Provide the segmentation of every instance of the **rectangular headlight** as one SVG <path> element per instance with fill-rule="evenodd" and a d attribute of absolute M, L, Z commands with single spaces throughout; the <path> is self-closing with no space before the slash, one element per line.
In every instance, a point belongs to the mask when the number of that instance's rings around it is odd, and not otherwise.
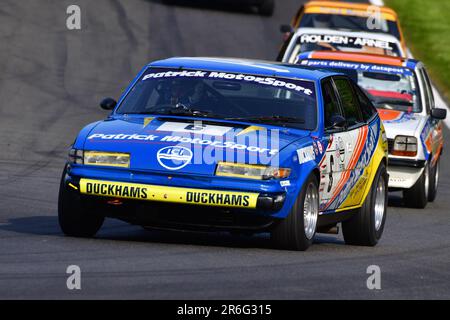
<path fill-rule="evenodd" d="M 287 178 L 290 173 L 290 169 L 286 168 L 282 168 L 259 165 L 251 165 L 235 163 L 225 162 L 219 162 L 216 169 L 216 176 L 223 176 L 245 178 L 250 179 L 267 180 L 272 178 L 277 179 Z"/>
<path fill-rule="evenodd" d="M 392 155 L 403 156 L 416 156 L 418 148 L 417 143 L 417 138 L 412 136 L 396 136 L 394 140 L 394 144 L 393 148 L 391 152 Z"/>
<path fill-rule="evenodd" d="M 84 164 L 87 165 L 108 166 L 128 168 L 130 164 L 130 155 L 127 153 L 104 152 L 96 151 L 84 151 Z"/>

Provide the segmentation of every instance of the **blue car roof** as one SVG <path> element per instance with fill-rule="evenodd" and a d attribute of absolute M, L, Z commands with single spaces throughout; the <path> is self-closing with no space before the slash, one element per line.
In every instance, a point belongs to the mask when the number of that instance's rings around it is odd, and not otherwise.
<path fill-rule="evenodd" d="M 229 72 L 243 73 L 263 76 L 280 77 L 294 78 L 314 81 L 318 81 L 325 77 L 338 74 L 334 72 L 326 70 L 316 70 L 298 65 L 256 60 L 229 58 L 199 57 L 176 57 L 157 61 L 148 64 L 148 66 L 153 67 L 179 68 Z"/>

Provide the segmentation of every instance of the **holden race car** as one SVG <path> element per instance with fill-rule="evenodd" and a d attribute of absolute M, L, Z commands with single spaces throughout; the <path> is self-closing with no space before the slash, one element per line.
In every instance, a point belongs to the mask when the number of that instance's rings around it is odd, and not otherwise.
<path fill-rule="evenodd" d="M 300 55 L 299 65 L 345 73 L 365 91 L 373 104 L 378 108 L 378 112 L 385 126 L 389 145 L 389 189 L 402 191 L 406 205 L 419 208 L 425 207 L 428 201 L 434 201 L 437 193 L 439 178 L 439 163 L 443 148 L 443 125 L 441 120 L 445 119 L 447 110 L 436 108 L 431 85 L 426 69 L 422 63 L 415 60 L 373 55 L 336 52 L 313 52 Z"/>
<path fill-rule="evenodd" d="M 293 35 L 290 40 L 285 42 L 280 51 L 277 60 L 290 63 L 296 63 L 299 54 L 312 51 L 338 51 L 368 53 L 400 57 L 405 57 L 409 53 L 403 50 L 398 39 L 390 35 L 384 34 L 361 32 L 344 31 L 328 29 L 310 28 L 299 28 Z"/>
<path fill-rule="evenodd" d="M 375 6 L 371 4 L 357 3 L 338 1 L 310 1 L 301 6 L 289 25 L 282 26 L 281 29 L 285 34 L 286 40 L 297 28 L 315 28 L 339 30 L 347 30 L 363 32 L 375 32 L 390 35 L 394 37 L 399 41 L 403 51 L 407 53 L 407 48 L 398 17 L 395 11 L 385 6 Z"/>
<path fill-rule="evenodd" d="M 335 232 L 337 223 L 342 222 L 345 241 L 350 244 L 374 246 L 381 237 L 386 217 L 387 177 L 387 144 L 382 123 L 375 109 L 347 76 L 329 72 L 316 71 L 297 66 L 247 60 L 214 58 L 172 58 L 151 63 L 143 68 L 118 101 L 106 97 L 101 103 L 101 108 L 112 111 L 106 119 L 88 125 L 81 130 L 71 148 L 61 181 L 59 197 L 59 223 L 64 233 L 73 236 L 94 236 L 106 217 L 117 218 L 149 229 L 220 230 L 242 233 L 270 232 L 274 242 L 282 248 L 305 250 L 310 246 L 316 232 Z"/>

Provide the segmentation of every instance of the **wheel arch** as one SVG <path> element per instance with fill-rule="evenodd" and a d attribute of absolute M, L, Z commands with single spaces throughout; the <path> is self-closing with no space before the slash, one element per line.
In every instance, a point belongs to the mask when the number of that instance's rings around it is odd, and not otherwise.
<path fill-rule="evenodd" d="M 321 176 L 320 171 L 318 167 L 314 168 L 310 174 L 313 173 L 316 178 L 319 186 L 320 184 L 320 178 Z"/>
<path fill-rule="evenodd" d="M 311 161 L 301 165 L 298 178 L 295 183 L 295 188 L 290 191 L 287 195 L 286 200 L 281 210 L 273 215 L 274 218 L 279 218 L 283 219 L 287 217 L 295 203 L 296 200 L 302 190 L 303 186 L 312 174 L 316 179 L 318 186 L 320 185 L 320 171 L 318 165 L 315 161 Z"/>
<path fill-rule="evenodd" d="M 372 164 L 372 168 L 369 176 L 369 180 L 365 188 L 363 196 L 359 205 L 360 208 L 364 203 L 372 187 L 374 180 L 379 169 L 382 164 L 386 167 L 385 168 L 387 173 L 388 164 L 388 160 L 386 156 L 382 156 L 378 161 L 375 161 L 377 157 L 374 156 L 373 160 L 371 160 L 375 162 Z M 389 179 L 388 174 L 387 174 L 386 178 Z M 388 183 L 388 181 L 385 182 Z"/>

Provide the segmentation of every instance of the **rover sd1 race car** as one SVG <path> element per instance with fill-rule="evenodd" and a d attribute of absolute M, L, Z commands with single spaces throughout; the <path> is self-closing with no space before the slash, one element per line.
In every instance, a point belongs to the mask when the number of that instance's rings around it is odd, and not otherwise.
<path fill-rule="evenodd" d="M 398 17 L 395 11 L 387 7 L 381 6 L 376 6 L 366 3 L 357 3 L 338 1 L 310 1 L 302 5 L 297 13 L 293 18 L 290 25 L 282 26 L 282 31 L 286 33 L 286 39 L 290 36 L 293 31 L 299 28 L 315 28 L 352 31 L 367 32 L 373 32 L 390 35 L 396 38 L 401 43 L 402 51 L 407 52 L 407 49 Z"/>
<path fill-rule="evenodd" d="M 349 76 L 365 91 L 372 102 L 378 109 L 379 114 L 384 123 L 389 144 L 389 187 L 394 190 L 402 190 L 406 205 L 419 208 L 425 207 L 428 201 L 434 201 L 437 192 L 439 179 L 439 163 L 443 148 L 443 140 L 442 121 L 446 116 L 446 109 L 435 108 L 432 87 L 426 69 L 422 63 L 415 60 L 365 54 L 360 54 L 337 52 L 313 52 L 300 55 L 299 65 L 345 73 Z"/>
<path fill-rule="evenodd" d="M 280 51 L 277 60 L 290 63 L 296 63 L 299 53 L 314 51 L 338 51 L 368 53 L 400 57 L 406 57 L 407 52 L 403 50 L 399 41 L 391 35 L 374 33 L 363 32 L 341 31 L 329 29 L 309 28 L 299 28 L 293 35 L 290 40 L 285 42 Z"/>
<path fill-rule="evenodd" d="M 387 176 L 387 143 L 380 118 L 361 90 L 346 76 L 295 66 L 246 60 L 211 58 L 173 58 L 151 63 L 143 68 L 116 104 L 110 97 L 102 101 L 101 107 L 112 111 L 106 119 L 88 125 L 80 131 L 73 144 L 62 177 L 59 196 L 59 223 L 64 233 L 73 236 L 94 236 L 107 216 L 150 228 L 221 230 L 242 233 L 270 232 L 275 243 L 282 248 L 304 250 L 310 246 L 316 232 L 330 232 L 342 221 L 345 240 L 349 244 L 373 246 L 380 239 L 386 218 Z"/>

